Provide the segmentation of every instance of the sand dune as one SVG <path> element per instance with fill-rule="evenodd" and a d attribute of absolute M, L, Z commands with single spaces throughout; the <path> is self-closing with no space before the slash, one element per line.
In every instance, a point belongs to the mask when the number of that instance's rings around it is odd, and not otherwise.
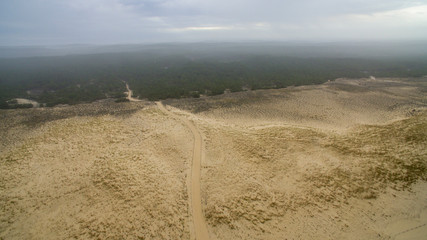
<path fill-rule="evenodd" d="M 412 229 L 426 233 L 425 222 L 418 214 L 427 209 L 425 176 L 427 153 L 426 83 L 393 79 L 381 79 L 377 80 L 363 79 L 353 80 L 341 79 L 323 85 L 240 93 L 205 99 L 170 101 L 166 103 L 194 114 L 187 114 L 203 131 L 206 138 L 206 159 L 202 176 L 202 187 L 206 216 L 214 238 L 223 239 L 384 239 L 402 237 L 404 231 Z M 405 225 L 399 228 L 389 227 L 411 218 L 411 227 Z M 405 193 L 409 189 L 415 190 L 413 194 Z"/>
<path fill-rule="evenodd" d="M 189 195 L 192 197 L 190 202 L 193 222 L 194 233 L 194 237 L 197 239 L 205 240 L 209 239 L 209 235 L 207 229 L 205 218 L 203 214 L 201 200 L 201 190 L 200 185 L 201 177 L 201 161 L 204 154 L 204 150 L 202 144 L 202 137 L 197 127 L 186 118 L 181 117 L 170 112 L 165 108 L 161 102 L 156 103 L 160 110 L 173 118 L 177 118 L 181 121 L 184 122 L 191 131 L 193 135 L 194 146 L 193 149 L 193 154 L 191 168 L 191 176 L 189 185 L 191 190 Z"/>
<path fill-rule="evenodd" d="M 146 101 L 123 103 L 104 102 L 66 107 L 0 111 L 0 238 L 5 239 L 193 239 L 199 236 L 195 230 L 199 221 L 194 216 L 194 201 L 201 203 L 202 220 L 206 219 L 207 231 L 210 239 L 416 239 L 427 234 L 427 110 L 427 79 L 340 79 L 319 85 L 235 93 L 215 97 L 164 101 L 167 110 Z M 194 145 L 201 146 L 200 199 L 194 200 L 191 188 Z M 204 137 L 199 144 L 194 144 L 195 135 L 191 126 L 196 126 Z"/>
<path fill-rule="evenodd" d="M 189 239 L 188 203 L 186 177 L 189 172 L 187 167 L 192 153 L 192 144 L 188 141 L 182 141 L 182 138 L 192 139 L 191 133 L 185 126 L 171 119 L 153 106 L 147 106 L 130 116 L 113 116 L 109 115 L 73 117 L 46 123 L 39 126 L 31 136 L 1 152 L 1 206 L 0 237 L 7 239 L 67 239 L 71 238 L 122 239 Z M 169 135 L 169 131 L 174 132 L 176 137 Z"/>

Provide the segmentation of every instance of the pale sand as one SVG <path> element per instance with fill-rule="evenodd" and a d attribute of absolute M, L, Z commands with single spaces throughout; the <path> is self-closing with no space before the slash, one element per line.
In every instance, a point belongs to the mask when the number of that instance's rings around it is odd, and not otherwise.
<path fill-rule="evenodd" d="M 241 93 L 203 99 L 171 101 L 166 102 L 187 111 L 177 110 L 196 123 L 206 137 L 206 160 L 203 165 L 202 180 L 202 195 L 212 239 L 399 239 L 407 234 L 427 234 L 424 219 L 417 214 L 427 209 L 427 184 L 419 179 L 425 178 L 425 168 L 421 177 L 414 172 L 420 165 L 425 167 L 427 159 L 427 118 L 426 114 L 427 100 L 427 82 L 409 82 L 396 79 L 358 80 L 340 80 L 321 85 Z M 413 193 L 404 192 L 412 187 Z M 393 224 L 401 226 L 398 231 L 390 231 L 398 229 Z M 188 109 L 198 114 L 188 114 Z"/>
<path fill-rule="evenodd" d="M 134 102 L 138 102 L 142 100 L 132 97 L 133 93 L 133 92 L 129 87 L 128 83 L 125 82 L 127 90 L 128 91 L 124 93 L 127 94 L 127 97 L 126 97 L 129 101 Z"/>
<path fill-rule="evenodd" d="M 35 107 L 39 107 L 40 105 L 39 103 L 33 100 L 26 99 L 22 98 L 16 98 L 18 104 L 32 104 L 34 108 Z"/>
<path fill-rule="evenodd" d="M 189 239 L 188 198 L 186 180 L 193 151 L 191 141 L 192 135 L 187 127 L 165 115 L 156 106 L 151 106 L 126 117 L 104 115 L 92 117 L 73 117 L 46 123 L 35 129 L 24 129 L 34 132 L 27 138 L 7 147 L 0 155 L 1 208 L 0 219 L 0 238 L 9 239 L 67 239 L 71 238 L 90 239 Z M 170 131 L 177 135 L 170 137 Z"/>
<path fill-rule="evenodd" d="M 205 240 L 209 240 L 209 235 L 207 229 L 206 223 L 202 209 L 201 198 L 200 179 L 201 181 L 201 167 L 202 155 L 204 155 L 202 144 L 202 136 L 196 126 L 192 123 L 185 117 L 181 117 L 170 112 L 163 106 L 161 102 L 157 102 L 157 105 L 161 111 L 165 113 L 173 118 L 177 118 L 181 121 L 184 122 L 191 131 L 194 137 L 194 146 L 192 163 L 191 168 L 191 191 L 189 195 L 191 196 L 191 203 L 192 215 L 194 230 L 194 234 L 196 239 Z"/>
<path fill-rule="evenodd" d="M 198 236 L 196 224 L 206 221 L 208 237 L 212 239 L 417 239 L 427 235 L 427 185 L 426 181 L 427 141 L 427 85 L 425 80 L 416 82 L 393 79 L 369 79 L 347 80 L 343 79 L 319 85 L 231 94 L 195 100 L 186 99 L 166 101 L 166 108 L 143 101 L 117 104 L 102 103 L 103 110 L 93 114 L 101 103 L 83 105 L 58 108 L 0 111 L 0 135 L 3 139 L 0 147 L 0 239 L 193 239 Z"/>

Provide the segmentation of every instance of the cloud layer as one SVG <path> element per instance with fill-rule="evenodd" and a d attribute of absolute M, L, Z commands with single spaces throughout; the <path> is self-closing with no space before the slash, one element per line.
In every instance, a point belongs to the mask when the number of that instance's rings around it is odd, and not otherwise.
<path fill-rule="evenodd" d="M 427 2 L 408 0 L 322 0 L 302 0 L 296 1 L 280 0 L 109 0 L 14 0 L 14 1 L 0 1 L 0 45 L 38 45 L 84 43 L 110 44 L 119 43 L 169 42 L 178 41 L 211 41 L 268 40 L 339 41 L 345 40 L 427 39 Z"/>

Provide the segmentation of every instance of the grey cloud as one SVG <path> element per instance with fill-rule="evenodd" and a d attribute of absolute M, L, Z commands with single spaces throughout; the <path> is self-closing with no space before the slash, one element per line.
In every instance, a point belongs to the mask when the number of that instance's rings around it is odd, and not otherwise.
<path fill-rule="evenodd" d="M 322 0 L 301 0 L 297 1 L 261 0 L 25 0 L 16 0 L 12 1 L 0 1 L 0 45 L 68 43 L 113 43 L 165 41 L 181 41 L 256 39 L 264 40 L 323 39 L 327 37 L 334 39 L 344 35 L 353 38 L 379 32 L 385 37 L 397 37 L 404 32 L 408 37 L 427 38 L 427 33 L 420 33 L 420 29 L 427 26 L 427 17 L 416 18 L 408 14 L 409 21 L 392 22 L 400 19 L 379 18 L 377 13 L 419 6 L 423 14 L 426 10 L 427 2 L 408 0 Z"/>

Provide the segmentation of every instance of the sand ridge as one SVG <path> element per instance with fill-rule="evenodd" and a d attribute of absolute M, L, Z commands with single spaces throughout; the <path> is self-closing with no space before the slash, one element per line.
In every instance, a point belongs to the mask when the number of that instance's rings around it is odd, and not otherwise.
<path fill-rule="evenodd" d="M 0 239 L 194 239 L 198 236 L 196 224 L 204 220 L 209 239 L 412 239 L 426 235 L 427 179 L 427 79 L 377 79 L 341 79 L 318 85 L 233 93 L 209 98 L 168 100 L 156 104 L 144 101 L 122 103 L 106 102 L 59 107 L 0 111 Z M 194 205 L 199 209 L 197 219 Z"/>
<path fill-rule="evenodd" d="M 391 222 L 400 222 L 402 218 L 418 218 L 409 214 L 427 208 L 424 187 L 416 187 L 418 195 L 408 195 L 405 201 L 396 201 L 405 189 L 410 189 L 413 184 L 424 186 L 426 177 L 427 141 L 425 82 L 412 82 L 399 79 L 357 80 L 341 79 L 322 85 L 231 94 L 219 97 L 181 101 L 167 101 L 173 106 L 195 113 L 192 117 L 206 136 L 206 159 L 202 174 L 202 187 L 207 219 L 212 231 L 212 239 L 388 239 L 398 233 L 384 230 Z M 411 226 L 403 227 L 402 231 L 413 229 L 425 232 L 422 221 L 414 220 Z"/>
<path fill-rule="evenodd" d="M 0 237 L 4 239 L 68 239 L 72 238 L 99 239 L 190 239 L 187 186 L 186 182 L 188 163 L 191 159 L 192 145 L 180 138 L 192 138 L 187 127 L 163 114 L 154 106 L 144 106 L 132 115 L 117 116 L 107 115 L 74 117 L 47 122 L 34 129 L 35 133 L 21 140 L 19 144 L 10 145 L 7 149 L 1 152 L 1 192 Z M 171 131 L 177 133 L 177 137 L 168 136 Z"/>

